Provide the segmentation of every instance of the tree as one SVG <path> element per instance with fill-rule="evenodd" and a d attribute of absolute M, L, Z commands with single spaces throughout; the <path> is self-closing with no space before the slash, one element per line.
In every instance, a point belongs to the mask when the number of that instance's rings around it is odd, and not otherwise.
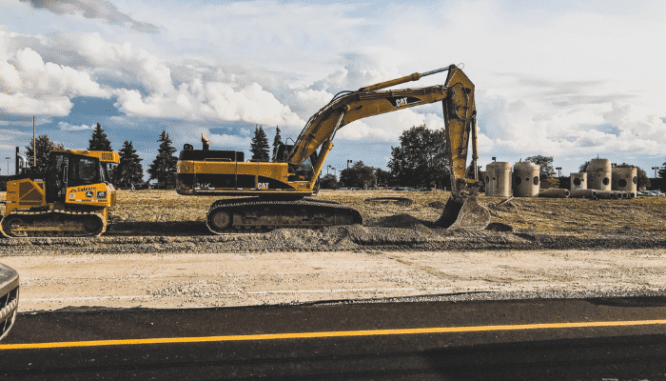
<path fill-rule="evenodd" d="M 283 144 L 281 136 L 279 127 L 276 127 L 276 133 L 273 142 L 273 147 L 272 156 L 273 160 L 276 160 L 277 151 L 279 146 Z"/>
<path fill-rule="evenodd" d="M 625 163 L 615 166 L 618 168 L 636 168 L 637 170 L 637 188 L 640 189 L 645 189 L 649 188 L 651 184 L 649 178 L 644 170 L 639 167 Z"/>
<path fill-rule="evenodd" d="M 380 168 L 376 168 L 375 171 L 375 175 L 377 180 L 377 184 L 380 186 L 384 186 L 384 187 L 388 186 L 392 179 L 390 172 L 382 169 Z"/>
<path fill-rule="evenodd" d="M 340 173 L 340 181 L 349 187 L 358 187 L 366 189 L 371 185 L 375 183 L 376 176 L 375 173 L 375 168 L 366 166 L 362 161 L 357 161 L 351 168 L 342 170 Z"/>
<path fill-rule="evenodd" d="M 666 161 L 658 171 L 658 176 L 663 179 L 666 179 Z"/>
<path fill-rule="evenodd" d="M 252 152 L 252 160 L 261 161 L 269 161 L 269 146 L 266 134 L 261 126 L 255 127 L 255 134 L 252 140 L 251 147 L 250 151 Z"/>
<path fill-rule="evenodd" d="M 100 123 L 97 123 L 91 137 L 89 141 L 89 145 L 88 150 L 112 151 L 111 143 L 107 137 L 107 135 L 104 131 Z"/>
<path fill-rule="evenodd" d="M 555 171 L 552 165 L 553 163 L 553 157 L 539 155 L 527 157 L 525 161 L 540 165 L 540 176 L 542 181 L 546 178 L 555 176 Z"/>
<path fill-rule="evenodd" d="M 142 160 L 133 147 L 132 141 L 125 141 L 121 150 L 119 151 L 120 161 L 116 171 L 115 182 L 116 184 L 135 183 L 139 183 L 143 182 L 143 170 L 141 162 Z"/>
<path fill-rule="evenodd" d="M 339 188 L 339 184 L 337 178 L 332 174 L 328 174 L 324 176 L 323 176 L 320 182 L 320 187 L 323 189 L 337 189 Z"/>
<path fill-rule="evenodd" d="M 591 163 L 591 161 L 587 161 L 579 167 L 579 172 L 586 172 L 587 170 L 587 169 Z"/>
<path fill-rule="evenodd" d="M 155 159 L 149 167 L 148 172 L 150 175 L 149 181 L 155 179 L 161 184 L 167 185 L 175 182 L 176 173 L 177 157 L 173 156 L 176 150 L 173 146 L 168 134 L 163 130 L 158 141 L 161 143 L 158 149 L 158 153 Z"/>
<path fill-rule="evenodd" d="M 32 172 L 45 172 L 48 167 L 48 163 L 50 152 L 53 150 L 60 150 L 64 149 L 64 144 L 56 144 L 51 141 L 50 140 L 47 135 L 40 135 L 36 140 L 37 160 L 37 164 L 34 168 L 34 156 L 33 145 L 34 139 L 31 139 L 30 144 L 26 148 L 26 154 L 28 163 L 28 166 Z"/>
<path fill-rule="evenodd" d="M 448 166 L 449 162 L 446 156 L 446 139 L 445 130 L 430 130 L 424 125 L 413 127 L 403 132 L 400 138 L 400 147 L 391 147 L 392 156 L 388 164 L 391 175 L 400 185 L 419 186 L 429 186 L 433 184 L 440 188 L 444 186 L 450 186 L 450 179 Z"/>

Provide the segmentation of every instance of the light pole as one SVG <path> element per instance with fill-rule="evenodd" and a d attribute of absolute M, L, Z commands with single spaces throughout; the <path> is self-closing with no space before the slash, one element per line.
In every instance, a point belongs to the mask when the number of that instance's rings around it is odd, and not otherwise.
<path fill-rule="evenodd" d="M 654 177 L 655 178 L 657 178 L 657 172 L 659 169 L 659 167 L 652 167 L 652 170 L 653 168 L 655 174 Z"/>
<path fill-rule="evenodd" d="M 327 175 L 329 175 L 329 170 L 331 167 L 331 165 L 328 165 L 327 168 Z"/>
<path fill-rule="evenodd" d="M 347 160 L 347 169 L 349 169 L 349 164 L 354 162 L 352 161 L 354 160 Z"/>
<path fill-rule="evenodd" d="M 10 159 L 11 159 L 10 157 L 6 157 L 7 163 L 7 176 L 9 176 L 9 167 Z"/>
<path fill-rule="evenodd" d="M 555 168 L 558 172 L 558 177 L 559 177 L 563 176 L 561 174 L 562 167 L 557 167 Z"/>
<path fill-rule="evenodd" d="M 337 178 L 336 168 L 335 167 L 331 167 L 331 168 L 334 172 L 334 176 Z"/>

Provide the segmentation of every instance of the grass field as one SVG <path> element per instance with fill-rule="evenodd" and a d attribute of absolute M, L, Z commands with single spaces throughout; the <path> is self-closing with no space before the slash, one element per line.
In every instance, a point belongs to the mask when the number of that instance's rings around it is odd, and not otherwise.
<path fill-rule="evenodd" d="M 626 233 L 640 231 L 645 234 L 666 232 L 666 197 L 640 197 L 630 200 L 604 200 L 541 198 L 515 198 L 509 202 L 496 207 L 504 198 L 482 196 L 477 201 L 491 211 L 492 221 L 510 225 L 517 231 L 529 231 L 558 234 L 590 234 L 620 232 Z M 322 190 L 317 197 L 342 203 L 358 210 L 363 217 L 365 226 L 390 226 L 391 221 L 401 220 L 390 217 L 410 216 L 414 219 L 429 222 L 435 221 L 441 213 L 442 206 L 450 196 L 450 192 L 438 191 L 421 192 L 371 191 L 340 191 Z M 213 196 L 182 196 L 171 190 L 142 190 L 138 191 L 118 191 L 118 206 L 111 213 L 111 223 L 138 222 L 160 222 L 203 221 L 210 204 L 220 198 Z M 410 205 L 391 203 L 366 202 L 365 199 L 376 197 L 406 197 L 414 202 Z"/>

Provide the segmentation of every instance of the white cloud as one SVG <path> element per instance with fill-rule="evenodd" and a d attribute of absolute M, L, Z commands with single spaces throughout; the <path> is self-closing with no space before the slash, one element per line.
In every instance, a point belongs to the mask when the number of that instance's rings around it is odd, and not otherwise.
<path fill-rule="evenodd" d="M 89 126 L 84 124 L 80 125 L 72 125 L 68 123 L 62 121 L 58 123 L 58 127 L 63 131 L 77 131 L 90 130 L 94 129 L 94 126 Z"/>
<path fill-rule="evenodd" d="M 116 6 L 105 0 L 62 0 L 58 1 L 42 0 L 20 0 L 23 2 L 29 2 L 33 7 L 37 8 L 46 9 L 56 14 L 81 15 L 86 18 L 97 19 L 103 19 L 112 24 L 121 25 L 128 24 L 134 29 L 140 32 L 157 33 L 159 28 L 149 23 L 137 21 L 132 18 L 128 15 L 119 11 Z"/>

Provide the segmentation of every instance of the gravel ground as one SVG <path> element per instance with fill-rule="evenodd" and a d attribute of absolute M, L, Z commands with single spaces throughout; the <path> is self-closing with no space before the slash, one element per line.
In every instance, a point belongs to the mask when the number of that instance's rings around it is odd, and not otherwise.
<path fill-rule="evenodd" d="M 0 239 L 0 261 L 18 269 L 22 280 L 21 311 L 64 308 L 197 307 L 323 302 L 335 300 L 366 302 L 396 298 L 454 300 L 521 298 L 566 298 L 665 295 L 666 198 L 623 200 L 515 199 L 497 207 L 502 198 L 480 197 L 479 202 L 490 210 L 493 222 L 510 226 L 511 231 L 452 232 L 432 225 L 449 194 L 445 192 L 401 192 L 397 196 L 409 198 L 413 203 L 383 203 L 362 201 L 370 197 L 396 197 L 396 192 L 321 192 L 320 198 L 342 202 L 361 211 L 365 224 L 317 229 L 281 229 L 268 232 L 210 235 L 203 221 L 208 206 L 216 197 L 184 197 L 172 191 L 120 191 L 119 204 L 112 212 L 107 235 L 97 238 Z"/>
<path fill-rule="evenodd" d="M 666 252 L 660 249 L 640 249 L 636 250 L 582 250 L 426 251 L 321 252 L 211 253 L 189 254 L 167 252 L 127 254 L 75 254 L 45 253 L 33 256 L 3 256 L 2 262 L 16 268 L 21 276 L 21 312 L 69 308 L 185 308 L 274 304 L 324 303 L 334 301 L 371 302 L 381 300 L 468 300 L 541 298 L 573 298 L 666 295 Z"/>

